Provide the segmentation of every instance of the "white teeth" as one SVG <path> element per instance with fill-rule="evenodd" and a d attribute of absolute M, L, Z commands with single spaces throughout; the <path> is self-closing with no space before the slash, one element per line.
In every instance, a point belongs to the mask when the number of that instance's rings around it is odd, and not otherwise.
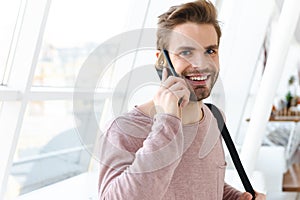
<path fill-rule="evenodd" d="M 200 77 L 190 77 L 190 80 L 197 81 L 202 81 L 207 79 L 207 76 L 202 76 Z"/>

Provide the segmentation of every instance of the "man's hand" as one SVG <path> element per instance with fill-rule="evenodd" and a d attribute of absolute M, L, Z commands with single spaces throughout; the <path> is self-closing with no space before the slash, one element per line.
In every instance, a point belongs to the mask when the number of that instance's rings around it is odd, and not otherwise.
<path fill-rule="evenodd" d="M 164 67 L 162 77 L 162 82 L 160 87 L 153 100 L 156 107 L 156 108 L 157 113 L 165 113 L 174 115 L 180 118 L 181 118 L 180 113 L 180 109 L 188 104 L 189 100 L 190 92 L 185 82 L 182 78 L 171 76 L 168 77 L 167 71 Z M 178 102 L 182 97 L 182 101 L 179 108 Z"/>
<path fill-rule="evenodd" d="M 252 195 L 250 193 L 246 192 L 245 192 L 240 196 L 239 200 L 252 200 Z M 255 200 L 266 200 L 266 196 L 265 194 L 259 193 L 255 191 Z"/>

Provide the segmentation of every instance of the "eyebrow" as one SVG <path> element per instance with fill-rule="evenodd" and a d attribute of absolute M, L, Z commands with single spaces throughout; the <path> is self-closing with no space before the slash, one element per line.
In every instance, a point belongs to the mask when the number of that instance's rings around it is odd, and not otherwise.
<path fill-rule="evenodd" d="M 210 45 L 206 47 L 203 48 L 206 49 L 218 49 L 220 47 L 217 45 Z"/>
<path fill-rule="evenodd" d="M 190 46 L 181 46 L 177 48 L 176 47 L 175 51 L 188 50 L 194 50 L 197 48 Z"/>
<path fill-rule="evenodd" d="M 176 53 L 177 51 L 186 50 L 196 50 L 196 48 L 191 46 L 181 46 L 175 49 Z M 207 50 L 208 49 L 217 49 L 220 47 L 218 45 L 214 44 L 215 45 L 210 45 L 202 48 L 205 49 Z"/>

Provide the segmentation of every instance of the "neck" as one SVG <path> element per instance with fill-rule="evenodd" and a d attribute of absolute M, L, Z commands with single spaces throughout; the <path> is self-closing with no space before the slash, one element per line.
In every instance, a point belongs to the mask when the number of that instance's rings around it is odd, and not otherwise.
<path fill-rule="evenodd" d="M 194 123 L 200 121 L 203 117 L 204 116 L 203 111 L 202 109 L 203 105 L 202 101 L 198 101 L 196 102 L 190 102 L 187 106 L 182 109 L 182 120 L 183 124 L 189 124 Z"/>

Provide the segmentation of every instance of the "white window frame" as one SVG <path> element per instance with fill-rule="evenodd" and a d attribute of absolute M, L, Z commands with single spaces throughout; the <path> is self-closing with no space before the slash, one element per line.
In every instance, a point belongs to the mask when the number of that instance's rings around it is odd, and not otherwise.
<path fill-rule="evenodd" d="M 0 200 L 4 197 L 7 187 L 8 179 L 13 162 L 13 158 L 15 153 L 25 113 L 27 106 L 30 101 L 68 100 L 73 100 L 74 88 L 68 88 L 38 87 L 32 87 L 32 83 L 40 52 L 47 19 L 52 0 L 45 0 L 33 1 L 23 0 L 24 14 L 19 17 L 18 21 L 22 21 L 22 25 L 20 28 L 20 33 L 12 39 L 18 41 L 15 48 L 14 55 L 10 60 L 11 70 L 7 85 L 3 86 L 0 86 L 0 100 L 2 104 L 0 115 L 0 141 L 6 141 L 0 144 L 0 158 L 3 162 L 0 166 L 0 185 L 2 186 L 0 189 Z M 101 90 L 95 90 L 95 100 L 105 100 L 112 94 L 111 90 Z M 88 91 L 79 91 L 79 98 L 85 98 Z"/>
<path fill-rule="evenodd" d="M 2 185 L 0 193 L 0 198 L 2 198 L 5 194 L 8 177 L 12 163 L 24 115 L 28 101 L 28 92 L 30 91 L 32 79 L 34 74 L 39 52 L 41 46 L 43 33 L 44 32 L 51 1 L 50 0 L 30 1 L 25 1 L 24 13 L 18 21 L 21 20 L 22 24 L 18 38 L 13 38 L 13 40 L 17 39 L 17 42 L 13 58 L 11 64 L 11 70 L 9 79 L 5 90 L 1 90 L 2 110 L 0 114 L 0 126 L 1 130 L 0 141 L 5 141 L 0 146 L 0 157 L 2 161 L 2 165 L 0 167 L 0 184 Z"/>
<path fill-rule="evenodd" d="M 12 52 L 13 57 L 9 58 L 11 69 L 7 85 L 3 86 L 0 86 L 0 100 L 2 104 L 0 115 L 0 141 L 5 141 L 0 146 L 0 158 L 3 162 L 0 166 L 0 185 L 2 186 L 0 189 L 0 200 L 4 197 L 6 190 L 9 176 L 22 126 L 26 109 L 29 102 L 37 100 L 41 101 L 50 100 L 73 100 L 74 88 L 31 87 L 42 44 L 46 24 L 51 4 L 51 0 L 44 0 L 34 1 L 24 0 L 24 10 L 17 20 L 21 24 L 20 29 L 20 33 L 12 39 L 16 42 L 13 54 Z M 112 92 L 111 90 L 95 90 L 95 99 L 100 100 L 104 100 L 111 96 Z M 131 16 L 129 18 L 137 20 L 136 15 L 142 16 L 148 8 L 148 4 L 144 4 L 141 9 Z M 135 27 L 142 28 L 144 18 L 140 18 L 135 24 L 128 24 L 126 28 L 131 28 Z M 134 0 L 134 5 L 141 5 L 142 2 Z M 82 98 L 85 98 L 85 91 L 82 91 Z"/>

